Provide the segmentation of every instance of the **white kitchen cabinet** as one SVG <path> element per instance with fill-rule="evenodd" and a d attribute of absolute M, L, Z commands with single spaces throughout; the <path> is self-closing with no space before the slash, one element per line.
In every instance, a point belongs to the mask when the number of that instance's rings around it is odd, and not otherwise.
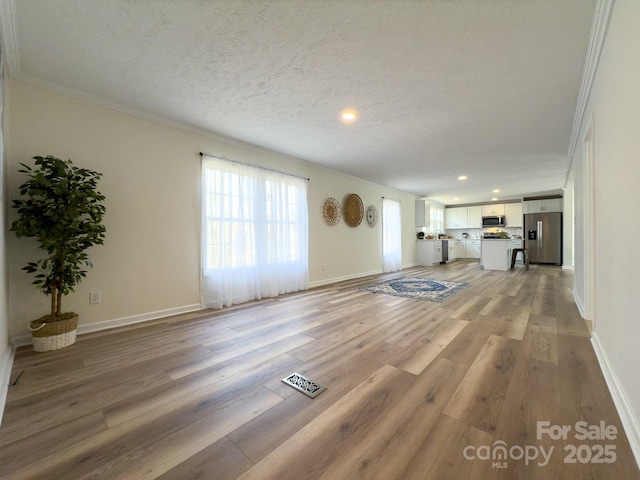
<path fill-rule="evenodd" d="M 417 240 L 417 263 L 420 265 L 429 266 L 436 265 L 442 262 L 442 240 Z"/>
<path fill-rule="evenodd" d="M 465 258 L 474 259 L 480 259 L 481 255 L 481 240 L 465 240 Z"/>
<path fill-rule="evenodd" d="M 506 223 L 507 227 L 523 227 L 523 212 L 522 203 L 510 203 L 505 205 Z"/>
<path fill-rule="evenodd" d="M 524 214 L 537 213 L 562 212 L 564 210 L 562 209 L 563 199 L 561 198 L 552 198 L 554 199 L 531 200 L 523 202 L 523 210 Z"/>
<path fill-rule="evenodd" d="M 460 257 L 457 256 L 458 251 L 457 247 L 458 245 L 458 241 L 456 240 L 448 240 L 448 260 L 451 261 L 455 260 Z"/>
<path fill-rule="evenodd" d="M 457 221 L 457 211 L 453 208 L 445 208 L 444 213 L 444 227 L 445 229 L 449 229 L 458 228 L 456 227 Z"/>
<path fill-rule="evenodd" d="M 456 242 L 456 258 L 466 258 L 466 246 L 464 241 L 460 241 Z"/>
<path fill-rule="evenodd" d="M 555 199 L 548 199 L 541 201 L 543 202 L 541 208 L 541 213 L 554 212 L 563 212 L 563 198 L 557 198 Z"/>
<path fill-rule="evenodd" d="M 438 240 L 434 240 L 434 259 L 433 257 L 434 264 L 438 264 L 442 262 L 443 257 L 442 246 L 442 241 Z"/>
<path fill-rule="evenodd" d="M 473 206 L 467 207 L 467 228 L 482 228 L 482 206 Z"/>
<path fill-rule="evenodd" d="M 454 207 L 450 208 L 445 208 L 445 229 L 463 228 L 467 228 L 467 207 Z"/>
<path fill-rule="evenodd" d="M 417 254 L 417 264 L 420 265 L 429 266 L 433 265 L 434 261 L 434 240 L 417 240 L 416 248 Z"/>
<path fill-rule="evenodd" d="M 428 227 L 430 223 L 430 204 L 423 200 L 415 200 L 415 227 Z"/>
<path fill-rule="evenodd" d="M 483 205 L 482 208 L 482 215 L 484 216 L 488 216 L 505 215 L 505 205 L 503 204 L 491 204 L 489 205 Z"/>

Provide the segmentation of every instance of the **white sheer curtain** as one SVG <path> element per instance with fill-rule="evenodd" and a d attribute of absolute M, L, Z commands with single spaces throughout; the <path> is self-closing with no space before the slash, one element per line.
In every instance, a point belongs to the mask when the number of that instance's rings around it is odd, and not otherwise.
<path fill-rule="evenodd" d="M 400 202 L 387 198 L 383 198 L 382 207 L 382 225 L 383 239 L 382 243 L 383 247 L 382 264 L 384 272 L 393 272 L 401 269 L 402 265 L 401 232 L 401 213 Z"/>
<path fill-rule="evenodd" d="M 201 296 L 203 305 L 212 308 L 219 308 L 252 300 L 305 289 L 309 287 L 308 258 L 308 231 L 307 180 L 257 167 L 203 155 L 202 164 L 202 261 Z"/>

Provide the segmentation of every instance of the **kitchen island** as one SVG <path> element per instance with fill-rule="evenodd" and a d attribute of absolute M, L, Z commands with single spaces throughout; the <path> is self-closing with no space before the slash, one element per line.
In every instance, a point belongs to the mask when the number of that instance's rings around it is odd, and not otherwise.
<path fill-rule="evenodd" d="M 482 267 L 487 270 L 494 270 L 505 271 L 510 269 L 512 246 L 512 240 L 507 238 L 508 239 L 491 238 L 493 239 L 482 239 L 481 246 L 481 256 L 480 263 Z"/>
<path fill-rule="evenodd" d="M 442 240 L 426 239 L 419 239 L 417 242 L 417 261 L 418 265 L 431 266 L 440 264 L 443 258 L 442 251 Z"/>

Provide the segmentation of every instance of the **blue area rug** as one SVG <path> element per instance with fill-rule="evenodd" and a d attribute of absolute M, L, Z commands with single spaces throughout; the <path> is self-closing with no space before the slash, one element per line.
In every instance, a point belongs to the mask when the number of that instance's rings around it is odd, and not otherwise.
<path fill-rule="evenodd" d="M 401 277 L 390 280 L 377 284 L 362 287 L 359 289 L 375 293 L 382 293 L 390 295 L 412 298 L 440 303 L 470 285 L 469 283 L 460 283 L 448 281 L 419 278 L 417 277 Z"/>

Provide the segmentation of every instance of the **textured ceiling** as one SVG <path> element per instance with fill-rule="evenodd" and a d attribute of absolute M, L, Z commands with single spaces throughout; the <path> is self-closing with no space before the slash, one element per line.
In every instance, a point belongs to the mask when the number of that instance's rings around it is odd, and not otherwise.
<path fill-rule="evenodd" d="M 194 0 L 9 0 L 2 20 L 11 76 L 99 102 L 209 130 L 384 185 L 451 204 L 490 200 L 496 187 L 502 199 L 563 188 L 569 163 L 567 153 L 596 0 L 324 0 L 216 1 Z M 347 107 L 359 111 L 359 119 L 352 125 L 341 124 L 337 114 Z M 470 178 L 464 183 L 455 179 L 462 173 Z"/>

